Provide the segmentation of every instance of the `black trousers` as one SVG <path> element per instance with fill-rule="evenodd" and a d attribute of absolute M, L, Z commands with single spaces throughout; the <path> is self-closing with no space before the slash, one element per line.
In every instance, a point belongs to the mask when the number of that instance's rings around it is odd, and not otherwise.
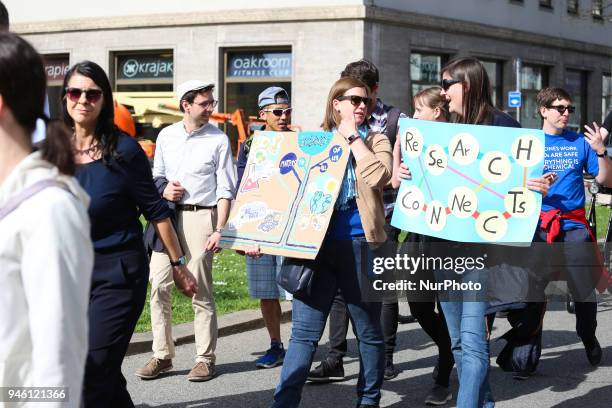
<path fill-rule="evenodd" d="M 106 252 L 96 252 L 95 257 L 89 308 L 89 347 L 85 370 L 83 401 L 85 407 L 134 407 L 133 403 L 126 387 L 126 381 L 120 369 L 131 338 L 145 302 L 149 271 L 147 254 L 141 244 Z"/>

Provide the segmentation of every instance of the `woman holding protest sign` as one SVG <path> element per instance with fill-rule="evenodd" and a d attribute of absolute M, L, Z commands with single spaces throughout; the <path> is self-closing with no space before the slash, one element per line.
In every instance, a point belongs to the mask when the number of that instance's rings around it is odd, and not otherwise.
<path fill-rule="evenodd" d="M 147 255 L 143 244 L 142 227 L 138 217 L 141 213 L 153 223 L 170 256 L 177 263 L 173 270 L 175 281 L 184 294 L 191 297 L 197 289 L 196 281 L 185 265 L 178 239 L 169 218 L 171 213 L 154 186 L 148 159 L 135 140 L 119 131 L 114 124 L 113 96 L 108 78 L 100 66 L 88 60 L 74 65 L 65 76 L 62 97 L 62 109 L 65 124 L 72 128 L 72 150 L 77 167 L 76 178 L 91 197 L 89 212 L 91 223 L 91 232 L 95 253 L 89 308 L 89 350 L 85 369 L 84 400 L 85 407 L 133 406 L 120 368 L 137 321 L 144 307 L 149 271 Z"/>
<path fill-rule="evenodd" d="M 414 294 L 411 290 L 408 294 L 408 301 L 411 313 L 417 320 L 419 324 L 435 343 L 438 348 L 438 355 L 437 364 L 434 373 L 434 386 L 425 399 L 425 403 L 431 405 L 443 405 L 453 397 L 449 389 L 449 381 L 454 363 L 448 329 L 440 304 L 438 302 L 438 312 L 436 312 L 436 297 L 434 292 L 422 291 Z M 421 91 L 413 97 L 414 119 L 442 122 L 449 122 L 450 114 L 448 110 L 448 103 L 445 97 L 441 95 L 442 87 L 431 87 Z M 407 167 L 401 163 L 400 138 L 397 138 L 394 148 L 393 157 L 393 170 L 392 185 L 395 189 L 399 188 L 401 179 L 410 176 Z M 444 242 L 445 240 L 426 236 L 418 235 L 416 240 L 425 245 L 434 242 Z M 431 279 L 431 276 L 423 276 L 427 271 L 418 271 L 411 279 L 419 280 Z M 416 242 L 412 242 L 408 245 L 418 244 Z"/>
<path fill-rule="evenodd" d="M 292 334 L 272 407 L 277 408 L 298 407 L 303 388 L 334 297 L 339 288 L 344 295 L 352 320 L 360 351 L 360 372 L 357 386 L 358 407 L 377 407 L 381 397 L 380 389 L 384 370 L 384 345 L 380 319 L 381 302 L 366 302 L 362 300 L 360 282 L 370 269 L 362 272 L 363 267 L 370 264 L 371 252 L 369 245 L 381 244 L 387 239 L 384 231 L 385 217 L 381 191 L 391 178 L 392 150 L 388 138 L 384 135 L 370 132 L 364 124 L 369 100 L 369 89 L 361 82 L 352 78 L 342 78 L 334 83 L 327 98 L 323 129 L 337 133 L 344 137 L 350 149 L 349 160 L 326 236 L 316 259 L 312 260 L 286 258 L 283 269 L 308 270 L 312 272 L 310 284 L 307 290 L 294 293 Z M 362 260 L 362 253 L 368 258 Z"/>
<path fill-rule="evenodd" d="M 487 297 L 487 270 L 472 269 L 459 276 L 455 275 L 452 279 L 458 279 L 464 282 L 479 282 L 484 289 L 467 293 L 452 293 L 445 291 L 438 293 L 450 336 L 452 349 L 458 371 L 460 384 L 457 399 L 457 407 L 493 407 L 494 403 L 488 381 L 489 356 L 488 333 L 486 314 L 488 306 Z M 450 114 L 454 114 L 454 123 L 510 127 L 520 127 L 519 123 L 506 114 L 495 108 L 492 101 L 490 81 L 482 63 L 475 58 L 459 58 L 451 61 L 442 68 L 441 96 L 447 99 Z M 444 250 L 450 253 L 477 256 L 483 249 L 481 244 L 470 244 L 454 243 Z M 546 196 L 551 180 L 544 176 L 537 179 L 531 179 L 526 182 L 528 188 Z M 406 178 L 407 168 L 403 165 L 398 171 L 399 178 Z M 452 275 L 454 271 L 446 271 Z"/>

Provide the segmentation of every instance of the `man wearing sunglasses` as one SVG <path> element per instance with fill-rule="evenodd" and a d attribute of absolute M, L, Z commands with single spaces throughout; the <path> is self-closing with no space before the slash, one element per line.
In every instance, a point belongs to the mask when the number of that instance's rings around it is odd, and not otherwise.
<path fill-rule="evenodd" d="M 208 122 L 217 102 L 213 96 L 214 84 L 198 80 L 190 80 L 178 86 L 176 95 L 184 119 L 161 130 L 157 139 L 153 172 L 158 188 L 165 199 L 175 205 L 177 233 L 185 256 L 175 262 L 171 261 L 166 253 L 153 251 L 150 264 L 151 298 L 150 304 L 153 339 L 153 356 L 142 369 L 137 370 L 136 375 L 144 379 L 153 379 L 172 368 L 172 359 L 175 353 L 171 322 L 171 290 L 173 286 L 172 268 L 187 264 L 197 280 L 198 290 L 193 299 L 196 358 L 195 365 L 188 375 L 187 380 L 196 382 L 209 380 L 215 376 L 215 351 L 218 333 L 217 318 L 213 296 L 212 267 L 213 253 L 220 251 L 219 243 L 222 230 L 229 215 L 230 204 L 235 194 L 236 179 L 229 138 L 219 129 Z"/>
<path fill-rule="evenodd" d="M 599 250 L 592 245 L 587 243 L 596 241 L 585 217 L 585 196 L 583 180 L 583 170 L 592 175 L 599 184 L 609 186 L 612 182 L 612 165 L 604 144 L 605 135 L 595 122 L 592 127 L 586 125 L 584 136 L 567 129 L 570 116 L 575 110 L 569 94 L 561 88 L 544 88 L 537 94 L 538 111 L 542 119 L 546 145 L 544 172 L 552 172 L 557 180 L 551 187 L 547 195 L 542 198 L 542 211 L 539 225 L 535 235 L 534 242 L 546 242 L 553 245 L 545 247 L 545 251 L 556 251 L 549 253 L 539 253 L 537 259 L 544 264 L 536 268 L 543 271 L 551 259 L 561 259 L 567 276 L 568 286 L 575 300 L 576 330 L 584 345 L 588 361 L 593 365 L 598 365 L 602 357 L 602 351 L 595 334 L 597 323 L 596 319 L 597 303 L 593 290 L 601 276 L 603 269 L 593 264 Z"/>
<path fill-rule="evenodd" d="M 281 320 L 281 312 L 280 299 L 288 299 L 290 295 L 286 294 L 284 290 L 277 285 L 276 276 L 280 269 L 282 257 L 278 256 L 257 254 L 256 256 L 248 256 L 246 260 L 247 279 L 250 296 L 255 299 L 259 299 L 261 312 L 270 338 L 270 348 L 254 362 L 257 368 L 272 368 L 282 364 L 285 356 L 285 350 L 281 340 L 280 326 Z M 258 96 L 259 118 L 266 122 L 262 130 L 283 132 L 290 131 L 291 115 L 291 108 L 288 94 L 282 87 L 268 87 Z M 241 145 L 237 166 L 239 187 L 246 166 L 252 138 Z"/>

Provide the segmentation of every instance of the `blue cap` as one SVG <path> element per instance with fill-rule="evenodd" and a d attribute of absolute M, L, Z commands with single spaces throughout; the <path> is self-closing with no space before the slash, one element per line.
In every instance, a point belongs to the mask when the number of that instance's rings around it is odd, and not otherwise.
<path fill-rule="evenodd" d="M 258 100 L 258 104 L 259 108 L 263 108 L 268 105 L 275 104 L 290 104 L 289 98 L 287 92 L 283 88 L 279 87 L 269 87 L 259 94 Z"/>

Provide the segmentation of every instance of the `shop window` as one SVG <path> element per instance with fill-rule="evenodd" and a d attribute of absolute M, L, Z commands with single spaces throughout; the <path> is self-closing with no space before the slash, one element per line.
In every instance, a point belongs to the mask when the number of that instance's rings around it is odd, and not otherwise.
<path fill-rule="evenodd" d="M 564 88 L 570 95 L 572 99 L 572 103 L 576 108 L 575 113 L 570 115 L 568 126 L 571 130 L 579 132 L 584 124 L 586 124 L 587 100 L 587 72 L 575 70 L 567 70 L 565 75 Z"/>
<path fill-rule="evenodd" d="M 522 106 L 520 111 L 521 115 L 520 121 L 522 126 L 526 128 L 541 128 L 541 119 L 537 111 L 536 97 L 538 92 L 543 88 L 548 86 L 548 68 L 542 66 L 523 64 L 521 68 L 521 78 L 520 80 L 522 96 Z"/>
<path fill-rule="evenodd" d="M 599 20 L 603 20 L 603 11 L 604 7 L 603 4 L 603 0 L 593 0 L 592 7 L 592 13 L 593 19 Z"/>
<path fill-rule="evenodd" d="M 61 97 L 63 82 L 66 75 L 70 67 L 68 54 L 48 55 L 43 56 L 47 82 L 47 94 L 49 106 L 49 110 L 50 118 L 57 119 L 61 117 Z"/>
<path fill-rule="evenodd" d="M 612 75 L 608 73 L 603 75 L 602 80 L 602 123 L 608 113 L 612 111 Z"/>
<path fill-rule="evenodd" d="M 577 15 L 579 12 L 579 1 L 577 0 L 567 0 L 567 10 L 568 14 L 572 14 Z"/>
<path fill-rule="evenodd" d="M 494 61 L 481 60 L 487 72 L 491 85 L 491 89 L 493 102 L 499 109 L 503 109 L 503 103 L 502 96 L 503 92 L 502 75 L 502 63 Z"/>
<path fill-rule="evenodd" d="M 173 91 L 173 52 L 169 50 L 167 51 L 125 52 L 118 52 L 113 54 L 111 70 L 114 84 L 114 90 L 120 92 L 169 92 Z"/>
<path fill-rule="evenodd" d="M 411 91 L 413 97 L 422 90 L 434 86 L 439 86 L 441 79 L 441 69 L 443 65 L 448 60 L 446 55 L 420 53 L 412 53 L 410 57 L 410 72 L 412 87 Z"/>
<path fill-rule="evenodd" d="M 552 0 L 539 0 L 539 6 L 542 8 L 549 9 L 553 9 L 553 4 Z"/>
<path fill-rule="evenodd" d="M 223 54 L 224 62 L 224 86 L 222 100 L 222 108 L 225 113 L 232 113 L 238 109 L 242 109 L 246 117 L 257 117 L 259 113 L 258 96 L 263 90 L 271 86 L 279 86 L 286 90 L 291 99 L 292 61 L 291 49 L 241 49 L 225 50 Z M 233 126 L 225 124 L 225 132 L 229 137 L 235 154 L 238 145 L 238 130 Z"/>

